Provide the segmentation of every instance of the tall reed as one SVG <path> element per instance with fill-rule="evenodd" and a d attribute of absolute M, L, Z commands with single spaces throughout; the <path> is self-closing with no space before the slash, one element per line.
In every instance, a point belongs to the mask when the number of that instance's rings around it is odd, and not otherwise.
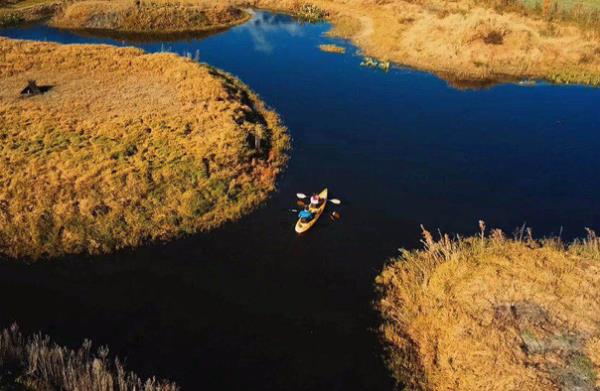
<path fill-rule="evenodd" d="M 14 324 L 0 332 L 0 378 L 7 373 L 11 373 L 14 383 L 33 389 L 73 391 L 77 390 L 96 391 L 175 391 L 179 389 L 175 383 L 159 380 L 154 377 L 144 380 L 134 373 L 126 370 L 118 358 L 110 359 L 108 347 L 100 347 L 94 354 L 91 341 L 85 340 L 79 349 L 74 350 L 52 343 L 49 337 L 38 334 L 28 338 L 23 336 L 17 325 Z M 4 385 L 0 383 L 0 389 Z"/>

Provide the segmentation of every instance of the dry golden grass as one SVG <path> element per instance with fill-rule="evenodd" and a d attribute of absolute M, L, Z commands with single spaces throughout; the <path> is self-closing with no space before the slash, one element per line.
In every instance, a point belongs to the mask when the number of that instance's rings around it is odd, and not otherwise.
<path fill-rule="evenodd" d="M 138 4 L 131 0 L 87 0 L 70 4 L 51 19 L 50 25 L 61 28 L 95 30 L 105 30 L 127 32 L 141 32 L 164 33 L 188 31 L 203 31 L 221 28 L 241 23 L 249 19 L 249 15 L 237 7 L 219 4 L 198 6 L 186 5 L 161 1 L 142 1 Z"/>
<path fill-rule="evenodd" d="M 0 28 L 12 26 L 17 24 L 35 22 L 50 17 L 61 7 L 63 0 L 19 0 L 9 1 L 5 0 L 4 2 L 0 1 Z"/>
<path fill-rule="evenodd" d="M 42 337 L 40 333 L 26 339 L 15 324 L 10 327 L 0 331 L 0 390 L 37 390 L 50 391 L 54 390 L 79 391 L 175 391 L 179 389 L 176 384 L 154 378 L 143 380 L 133 372 L 126 371 L 122 363 L 116 358 L 112 360 L 108 359 L 109 350 L 104 347 L 99 348 L 97 354 L 91 351 L 91 341 L 86 340 L 80 349 L 73 350 L 51 343 L 49 336 Z"/>
<path fill-rule="evenodd" d="M 388 364 L 397 380 L 415 389 L 440 390 L 550 390 L 567 389 L 592 390 L 598 383 L 597 373 L 600 367 L 600 240 L 591 232 L 586 240 L 565 245 L 557 239 L 536 241 L 529 235 L 521 239 L 507 239 L 497 229 L 489 236 L 484 235 L 485 226 L 481 223 L 482 234 L 469 238 L 452 240 L 446 235 L 436 242 L 428 231 L 424 231 L 425 250 L 407 252 L 387 265 L 377 279 L 380 298 L 377 305 L 383 318 L 382 336 L 388 347 Z"/>
<path fill-rule="evenodd" d="M 141 244 L 146 240 L 158 240 L 209 229 L 239 217 L 263 201 L 274 188 L 275 177 L 285 163 L 288 137 L 276 114 L 266 109 L 259 99 L 232 76 L 173 54 L 145 54 L 140 50 L 87 45 L 62 45 L 0 39 L 0 252 L 16 257 L 58 256 L 65 253 L 102 252 Z M 24 98 L 18 95 L 29 79 L 35 79 L 39 84 L 53 87 L 43 95 Z M 256 149 L 255 138 L 263 141 Z"/>
<path fill-rule="evenodd" d="M 324 45 L 319 45 L 319 49 L 324 52 L 339 54 L 343 54 L 347 51 L 346 50 L 345 48 L 337 45 L 331 44 L 322 44 Z"/>
<path fill-rule="evenodd" d="M 436 0 L 312 0 L 308 2 L 320 8 L 334 24 L 332 35 L 349 39 L 371 57 L 432 72 L 447 78 L 466 81 L 517 78 L 536 78 L 565 83 L 577 83 L 600 85 L 600 35 L 597 31 L 579 28 L 580 23 L 561 18 L 546 18 L 535 13 L 525 14 L 519 11 L 522 7 L 492 7 L 492 1 L 476 1 L 464 0 L 451 2 Z M 298 0 L 254 0 L 251 5 L 294 13 L 303 2 Z M 228 0 L 234 3 L 246 3 L 238 0 Z"/>
<path fill-rule="evenodd" d="M 142 1 L 138 8 L 133 0 L 85 0 L 66 7 L 52 22 L 55 26 L 84 29 L 117 30 L 127 32 L 169 32 L 187 30 L 202 30 L 234 24 L 244 20 L 239 8 L 249 6 L 291 13 L 316 20 L 326 17 L 334 23 L 332 35 L 349 39 L 371 57 L 432 72 L 454 82 L 504 80 L 516 78 L 544 79 L 560 83 L 576 83 L 600 85 L 600 14 L 578 7 L 570 7 L 567 15 L 561 8 L 551 7 L 552 11 L 528 9 L 515 0 L 464 0 L 450 2 L 439 0 L 222 0 L 216 3 L 209 0 L 162 0 Z"/>

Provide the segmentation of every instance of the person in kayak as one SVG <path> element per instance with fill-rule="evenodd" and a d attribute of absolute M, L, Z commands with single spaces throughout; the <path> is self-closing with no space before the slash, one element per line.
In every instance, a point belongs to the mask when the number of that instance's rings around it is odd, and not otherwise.
<path fill-rule="evenodd" d="M 299 212 L 298 216 L 303 222 L 307 222 L 311 221 L 314 217 L 314 214 L 310 211 L 308 205 L 307 207 Z"/>
<path fill-rule="evenodd" d="M 313 208 L 318 208 L 321 202 L 321 199 L 319 195 L 315 193 L 315 194 L 312 195 L 310 199 L 310 203 Z"/>

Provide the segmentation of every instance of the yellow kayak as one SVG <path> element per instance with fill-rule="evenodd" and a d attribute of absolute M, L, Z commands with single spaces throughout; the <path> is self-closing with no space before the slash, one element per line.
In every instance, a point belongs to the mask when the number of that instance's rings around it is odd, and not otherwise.
<path fill-rule="evenodd" d="M 320 205 L 316 208 L 311 206 L 309 210 L 315 215 L 311 220 L 307 222 L 303 222 L 302 219 L 299 219 L 295 227 L 295 231 L 298 233 L 302 233 L 307 231 L 314 225 L 321 215 L 325 209 L 327 202 L 328 193 L 328 189 L 326 188 L 318 195 L 322 201 Z"/>

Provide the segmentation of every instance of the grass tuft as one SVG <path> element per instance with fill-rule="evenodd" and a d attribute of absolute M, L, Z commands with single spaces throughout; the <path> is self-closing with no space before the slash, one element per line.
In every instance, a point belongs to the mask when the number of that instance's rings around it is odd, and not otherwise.
<path fill-rule="evenodd" d="M 103 31 L 133 33 L 157 33 L 162 34 L 212 30 L 222 28 L 241 23 L 249 19 L 249 15 L 238 7 L 224 4 L 198 5 L 174 3 L 163 1 L 142 1 L 136 2 L 128 0 L 85 0 L 66 5 L 61 12 L 57 13 L 52 19 L 50 24 L 56 27 L 92 31 Z"/>
<path fill-rule="evenodd" d="M 347 50 L 343 47 L 332 44 L 322 44 L 324 45 L 319 45 L 319 49 L 324 52 L 339 54 L 344 54 Z"/>

